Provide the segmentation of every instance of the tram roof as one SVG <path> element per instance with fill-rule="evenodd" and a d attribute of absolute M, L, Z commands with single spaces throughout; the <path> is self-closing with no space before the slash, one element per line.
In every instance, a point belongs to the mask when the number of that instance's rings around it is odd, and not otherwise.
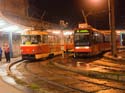
<path fill-rule="evenodd" d="M 22 35 L 47 35 L 49 33 L 44 31 L 38 30 L 29 30 L 28 31 L 24 31 L 24 32 L 20 34 Z"/>

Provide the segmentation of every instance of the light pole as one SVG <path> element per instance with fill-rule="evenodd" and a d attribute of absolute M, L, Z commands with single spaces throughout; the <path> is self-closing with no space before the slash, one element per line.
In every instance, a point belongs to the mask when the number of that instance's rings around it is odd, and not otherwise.
<path fill-rule="evenodd" d="M 108 0 L 108 4 L 109 14 L 109 27 L 111 31 L 111 46 L 112 52 L 112 56 L 115 57 L 117 56 L 117 51 L 116 42 L 116 38 L 115 25 L 115 15 L 114 4 L 114 0 Z"/>

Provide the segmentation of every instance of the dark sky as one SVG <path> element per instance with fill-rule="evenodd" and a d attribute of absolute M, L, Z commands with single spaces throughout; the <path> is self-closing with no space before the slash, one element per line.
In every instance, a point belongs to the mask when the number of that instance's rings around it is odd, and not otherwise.
<path fill-rule="evenodd" d="M 42 20 L 43 20 L 55 23 L 59 23 L 59 20 L 64 20 L 69 23 L 69 26 L 72 27 L 76 27 L 78 23 L 80 23 L 84 22 L 84 19 L 81 12 L 81 9 L 80 9 L 78 4 L 77 3 L 78 0 L 29 0 L 30 6 L 30 10 L 29 8 L 30 15 L 35 17 L 40 18 L 42 16 L 43 16 Z M 97 10 L 94 10 L 94 6 L 93 8 L 92 5 L 84 3 L 83 6 L 84 9 L 86 14 L 92 13 L 86 18 L 88 19 L 88 23 L 94 27 L 101 29 L 108 29 L 108 9 L 107 2 L 106 2 L 102 5 L 106 7 L 100 8 L 98 6 Z M 124 0 L 115 0 L 115 12 L 116 28 L 120 29 L 125 28 L 125 11 Z M 88 0 L 84 0 L 82 1 L 86 1 Z M 105 1 L 107 0 L 103 0 Z"/>

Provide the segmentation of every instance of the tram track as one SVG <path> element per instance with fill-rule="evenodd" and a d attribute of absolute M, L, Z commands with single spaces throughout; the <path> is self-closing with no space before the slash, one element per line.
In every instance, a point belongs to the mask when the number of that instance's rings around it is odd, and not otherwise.
<path fill-rule="evenodd" d="M 22 60 L 18 60 L 12 63 L 11 63 L 8 65 L 6 70 L 7 70 L 8 75 L 13 75 L 11 69 L 15 64 L 25 61 L 21 59 Z"/>
<path fill-rule="evenodd" d="M 49 80 L 46 78 L 42 76 L 38 76 L 38 74 L 36 74 L 29 70 L 28 65 L 27 67 L 28 63 L 25 64 L 25 68 L 30 74 L 31 72 L 32 77 L 37 77 L 37 80 L 38 78 L 41 82 L 41 80 L 49 84 L 59 87 L 73 91 L 76 91 L 76 93 L 78 92 L 79 93 L 89 93 L 91 92 L 87 92 L 79 89 L 74 88 L 61 84 L 57 83 L 53 81 Z M 47 73 L 49 72 L 51 71 L 47 71 Z M 40 64 L 40 66 L 41 66 L 41 65 Z M 42 67 L 43 67 L 43 66 L 42 65 Z"/>
<path fill-rule="evenodd" d="M 125 68 L 123 67 L 121 66 L 123 65 L 118 65 L 114 62 L 115 63 L 111 62 L 109 61 L 111 60 L 107 60 L 101 59 L 91 65 L 96 66 L 98 66 L 102 68 L 110 71 L 110 72 L 114 72 L 118 73 L 116 72 L 123 74 L 125 73 Z M 97 62 L 100 61 L 102 62 Z"/>
<path fill-rule="evenodd" d="M 55 73 L 54 71 L 57 70 L 61 70 L 62 71 L 61 69 L 55 69 L 55 70 L 53 71 L 54 67 L 55 68 L 52 64 L 46 63 L 49 64 L 50 68 L 51 69 L 46 69 L 46 65 L 41 64 L 44 62 L 37 62 L 37 68 L 38 66 L 40 71 L 40 69 L 42 70 L 38 73 L 35 73 L 31 70 L 33 69 L 29 67 L 30 62 L 23 62 L 24 64 L 24 68 L 28 74 L 29 72 L 31 76 L 32 77 L 37 78 L 37 81 L 42 81 L 49 84 L 50 85 L 62 88 L 63 89 L 65 89 L 69 92 L 63 92 L 61 93 L 69 93 L 71 92 L 72 93 L 95 93 L 102 90 L 114 89 L 118 90 L 125 91 L 125 89 L 123 88 L 117 87 L 110 85 L 107 84 L 107 85 L 104 83 L 105 84 L 101 83 L 97 83 L 90 80 L 93 78 L 86 77 L 90 79 L 89 80 L 85 79 L 79 79 L 75 77 L 66 76 L 62 74 L 58 73 Z M 74 86 L 75 83 L 78 84 L 83 84 L 81 83 L 85 84 L 83 83 L 87 84 L 91 84 L 96 86 L 100 86 L 101 88 L 102 89 L 98 89 L 94 91 L 86 91 L 86 90 L 75 87 L 71 87 Z M 50 76 L 54 75 L 52 74 L 56 74 L 56 78 L 57 76 L 60 80 L 60 78 L 65 80 L 68 79 L 76 81 L 78 81 L 73 84 L 66 84 L 61 82 L 61 83 L 55 80 L 56 79 L 51 80 Z M 47 73 L 49 74 L 44 76 L 43 73 L 43 72 L 46 73 Z M 104 82 L 105 81 L 107 82 L 106 80 L 103 81 L 102 79 L 100 80 Z M 116 82 L 116 83 L 120 84 L 120 82 Z M 112 83 L 112 81 L 107 81 L 109 82 Z M 72 73 L 74 74 L 73 71 Z M 81 76 L 84 77 L 86 76 Z M 70 91 L 75 91 L 73 92 Z"/>
<path fill-rule="evenodd" d="M 98 66 L 110 72 L 116 73 L 123 74 L 125 73 L 125 70 L 122 70 L 121 68 L 109 66 L 104 65 L 100 64 L 95 64 L 92 66 Z"/>
<path fill-rule="evenodd" d="M 121 90 L 125 90 L 125 88 L 117 88 L 109 85 L 99 84 L 95 82 L 91 82 L 86 80 L 82 80 L 80 81 L 85 81 L 86 82 L 95 84 L 100 85 L 107 87 L 111 87 L 112 88 Z M 112 71 L 114 71 L 113 69 Z M 119 83 L 121 83 L 120 81 Z M 112 80 L 111 79 L 111 81 L 112 81 Z M 113 80 L 113 82 L 114 82 L 114 81 Z"/>
<path fill-rule="evenodd" d="M 125 65 L 123 62 L 118 61 L 118 62 L 115 60 L 113 60 L 105 58 L 101 58 L 100 61 L 111 63 L 118 65 L 116 64 L 120 65 L 121 64 Z"/>

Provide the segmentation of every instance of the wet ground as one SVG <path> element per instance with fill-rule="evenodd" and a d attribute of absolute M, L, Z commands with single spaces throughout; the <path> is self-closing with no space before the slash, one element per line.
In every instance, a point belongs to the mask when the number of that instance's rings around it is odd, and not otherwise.
<path fill-rule="evenodd" d="M 124 65 L 120 66 L 119 64 L 115 64 L 112 61 L 103 59 L 104 58 L 99 59 L 98 57 L 96 58 L 77 59 L 67 56 L 64 58 L 63 58 L 59 56 L 53 59 L 37 61 L 38 62 L 27 62 L 21 63 L 16 66 L 16 71 L 14 70 L 16 72 L 12 72 L 16 75 L 24 82 L 22 83 L 26 83 L 28 87 L 29 87 L 36 91 L 34 93 L 57 93 L 91 93 L 111 93 L 109 92 L 116 93 L 124 93 L 125 91 L 125 82 L 122 82 L 105 79 L 102 79 L 91 77 L 86 76 L 73 72 L 58 68 L 50 62 L 56 62 L 62 65 L 79 69 L 86 69 L 103 72 L 114 72 L 124 74 L 124 69 Z M 122 70 L 123 72 L 121 72 L 121 68 Z M 18 81 L 17 81 L 17 82 L 21 83 Z"/>
<path fill-rule="evenodd" d="M 4 58 L 3 60 L 2 58 L 2 62 L 0 62 L 0 93 L 31 93 L 25 86 L 25 88 L 16 83 L 15 79 L 13 77 L 9 76 L 8 77 L 7 68 L 9 64 L 10 63 L 6 63 Z M 14 58 L 13 60 L 15 60 Z"/>

